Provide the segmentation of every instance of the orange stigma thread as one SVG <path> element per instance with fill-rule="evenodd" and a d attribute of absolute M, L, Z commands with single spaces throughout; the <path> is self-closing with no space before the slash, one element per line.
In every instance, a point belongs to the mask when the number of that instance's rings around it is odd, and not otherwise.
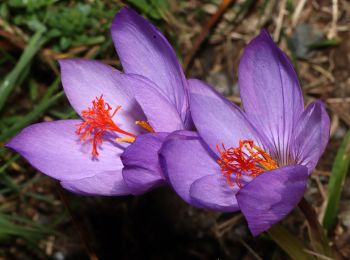
<path fill-rule="evenodd" d="M 99 97 L 92 101 L 92 106 L 87 109 L 82 111 L 81 115 L 84 121 L 78 125 L 76 132 L 77 135 L 79 135 L 81 140 L 84 141 L 89 140 L 92 144 L 92 156 L 98 156 L 99 154 L 97 150 L 98 145 L 103 143 L 102 137 L 104 132 L 109 131 L 115 132 L 126 135 L 128 140 L 131 141 L 135 140 L 136 135 L 133 134 L 121 129 L 114 123 L 113 118 L 121 108 L 120 104 L 116 108 L 111 115 L 112 108 L 103 98 L 103 94 Z"/>
<path fill-rule="evenodd" d="M 239 188 L 243 187 L 241 180 L 243 175 L 255 178 L 266 170 L 270 170 L 278 168 L 277 162 L 266 152 L 258 146 L 256 146 L 252 140 L 240 140 L 238 147 L 234 148 L 232 147 L 228 149 L 225 148 L 224 144 L 222 144 L 222 151 L 217 144 L 217 148 L 220 154 L 221 158 L 217 161 L 223 174 L 226 178 L 228 184 L 233 187 L 235 182 Z M 232 174 L 234 174 L 234 181 L 232 178 Z"/>

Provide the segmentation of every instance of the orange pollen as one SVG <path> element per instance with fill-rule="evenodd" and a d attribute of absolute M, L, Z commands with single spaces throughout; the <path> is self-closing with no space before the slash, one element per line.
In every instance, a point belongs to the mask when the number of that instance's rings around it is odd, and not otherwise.
<path fill-rule="evenodd" d="M 92 143 L 92 156 L 98 156 L 99 154 L 97 150 L 98 145 L 102 144 L 103 140 L 102 138 L 105 131 L 110 131 L 125 135 L 131 138 L 135 138 L 135 135 L 124 130 L 120 128 L 114 123 L 113 118 L 121 108 L 121 105 L 117 106 L 113 113 L 111 107 L 103 98 L 103 94 L 92 101 L 92 106 L 87 109 L 82 111 L 81 115 L 84 121 L 78 125 L 76 133 L 80 138 L 84 142 L 88 140 Z"/>
<path fill-rule="evenodd" d="M 235 182 L 239 188 L 243 187 L 241 180 L 242 176 L 246 176 L 255 178 L 256 177 L 267 170 L 270 170 L 278 168 L 277 162 L 266 152 L 258 146 L 256 146 L 252 140 L 240 140 L 238 147 L 234 148 L 232 147 L 227 150 L 223 143 L 221 150 L 218 144 L 217 147 L 221 157 L 222 158 L 217 161 L 223 174 L 225 177 L 228 184 L 233 187 Z M 232 179 L 232 174 L 234 176 Z"/>
<path fill-rule="evenodd" d="M 155 131 L 153 128 L 148 122 L 144 121 L 136 121 L 135 124 L 140 126 L 142 127 L 149 132 L 154 133 Z"/>

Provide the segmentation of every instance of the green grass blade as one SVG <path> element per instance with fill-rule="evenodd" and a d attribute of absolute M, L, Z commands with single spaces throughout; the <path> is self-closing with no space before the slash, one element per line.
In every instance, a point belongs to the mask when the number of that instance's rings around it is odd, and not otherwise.
<path fill-rule="evenodd" d="M 30 192 L 26 192 L 24 195 L 24 196 L 36 199 L 36 200 L 47 203 L 53 205 L 54 205 L 55 202 L 54 199 L 48 196 L 39 194 L 40 193 Z"/>
<path fill-rule="evenodd" d="M 310 45 L 309 48 L 313 49 L 317 49 L 333 47 L 338 46 L 341 42 L 341 40 L 339 39 L 326 39 L 328 40 L 323 40 L 316 43 Z"/>
<path fill-rule="evenodd" d="M 329 231 L 332 227 L 334 223 L 336 218 L 340 200 L 341 194 L 344 184 L 345 178 L 349 170 L 350 162 L 350 131 L 348 131 L 344 138 L 344 139 L 337 153 L 335 161 L 333 165 L 332 172 L 329 182 L 328 195 L 328 200 L 326 210 L 323 221 L 323 225 L 325 229 Z"/>
<path fill-rule="evenodd" d="M 306 252 L 304 251 L 307 249 L 303 244 L 301 240 L 297 238 L 293 235 L 286 229 L 282 226 L 278 224 L 277 224 L 268 230 L 268 233 L 270 236 L 279 247 L 285 251 L 292 259 L 301 260 L 315 260 L 315 258 Z"/>
<path fill-rule="evenodd" d="M 14 193 L 18 193 L 20 192 L 20 188 L 18 184 L 18 183 L 15 182 L 14 179 L 9 176 L 5 174 L 4 173 L 1 177 L 0 182 L 0 184 L 4 185 L 6 188 L 10 188 Z"/>
<path fill-rule="evenodd" d="M 2 109 L 8 97 L 16 85 L 16 83 L 34 56 L 39 50 L 45 42 L 45 39 L 43 35 L 43 31 L 38 31 L 31 39 L 28 44 L 24 51 L 15 67 L 4 79 L 0 85 L 0 110 Z"/>
<path fill-rule="evenodd" d="M 8 160 L 7 161 L 5 164 L 0 167 L 0 175 L 5 172 L 6 169 L 14 162 L 18 159 L 19 159 L 20 156 L 17 154 L 15 155 L 11 158 Z"/>
<path fill-rule="evenodd" d="M 2 214 L 0 214 L 0 240 L 8 239 L 10 236 L 19 237 L 25 240 L 34 244 L 37 241 L 43 236 L 43 232 L 41 230 L 37 230 L 32 228 L 24 227 L 20 225 L 14 224 L 6 215 Z"/>
<path fill-rule="evenodd" d="M 52 97 L 52 92 L 57 89 L 57 88 L 59 84 L 59 79 L 57 79 L 48 89 L 46 94 L 42 99 L 38 105 L 29 113 L 20 120 L 16 122 L 16 123 L 0 135 L 0 141 L 4 141 L 13 136 L 20 130 L 26 126 L 39 118 L 45 110 L 47 110 L 51 105 L 55 104 L 58 100 L 64 96 L 64 95 L 63 91 L 60 92 L 53 96 Z"/>

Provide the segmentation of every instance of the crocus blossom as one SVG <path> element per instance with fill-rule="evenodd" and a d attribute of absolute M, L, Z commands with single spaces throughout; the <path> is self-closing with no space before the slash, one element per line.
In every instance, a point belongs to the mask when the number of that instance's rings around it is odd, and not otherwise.
<path fill-rule="evenodd" d="M 218 94 L 213 88 L 198 80 L 190 80 L 190 105 L 192 117 L 198 133 L 187 131 L 178 131 L 168 136 L 160 151 L 161 160 L 170 184 L 183 199 L 194 206 L 225 212 L 241 211 L 245 217 L 253 235 L 258 235 L 285 217 L 299 202 L 305 192 L 308 177 L 312 172 L 325 148 L 329 138 L 329 118 L 321 101 L 315 101 L 305 108 L 301 91 L 295 71 L 285 54 L 277 47 L 267 32 L 263 30 L 258 37 L 252 40 L 245 49 L 240 62 L 238 74 L 243 110 Z"/>
<path fill-rule="evenodd" d="M 168 133 L 176 130 L 190 129 L 192 124 L 188 107 L 188 84 L 174 52 L 167 40 L 155 27 L 129 8 L 124 8 L 117 15 L 112 24 L 111 32 L 115 47 L 123 67 L 124 73 L 97 61 L 78 59 L 68 59 L 60 61 L 62 83 L 70 104 L 80 116 L 81 120 L 62 120 L 31 125 L 11 140 L 7 145 L 22 155 L 36 168 L 47 175 L 59 180 L 62 186 L 71 191 L 82 194 L 114 195 L 139 194 L 165 182 L 158 160 L 158 150 Z M 125 165 L 124 172 L 122 159 Z"/>

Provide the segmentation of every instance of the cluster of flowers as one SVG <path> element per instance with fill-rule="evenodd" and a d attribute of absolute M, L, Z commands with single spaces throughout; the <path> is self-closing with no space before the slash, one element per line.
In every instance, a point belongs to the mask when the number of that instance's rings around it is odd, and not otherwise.
<path fill-rule="evenodd" d="M 174 51 L 164 36 L 151 24 L 131 9 L 125 7 L 116 16 L 112 24 L 111 32 L 114 44 L 123 68 L 123 72 L 96 61 L 79 59 L 60 60 L 62 83 L 71 105 L 80 116 L 81 120 L 61 120 L 30 125 L 6 145 L 19 153 L 41 172 L 58 180 L 65 189 L 83 195 L 139 195 L 161 185 L 169 185 L 183 200 L 196 207 L 225 212 L 241 211 L 244 216 L 253 235 L 258 235 L 289 214 L 302 198 L 306 188 L 307 180 L 324 150 L 329 138 L 329 118 L 321 101 L 315 101 L 305 108 L 302 94 L 295 71 L 287 57 L 275 44 L 267 32 L 263 31 L 247 45 L 240 62 L 238 76 L 243 109 L 228 101 L 207 84 L 195 79 L 186 79 Z"/>

